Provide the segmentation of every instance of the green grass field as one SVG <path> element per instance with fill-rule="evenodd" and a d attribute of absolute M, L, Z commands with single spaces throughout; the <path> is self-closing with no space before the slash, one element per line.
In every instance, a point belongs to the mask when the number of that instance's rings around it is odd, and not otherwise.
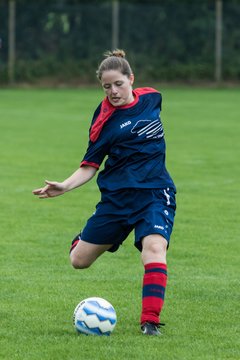
<path fill-rule="evenodd" d="M 0 359 L 39 360 L 72 360 L 79 359 L 102 360 L 127 360 L 140 359 L 191 360 L 240 359 L 239 315 L 240 249 L 239 222 L 240 208 L 239 204 L 240 152 L 239 140 L 240 128 L 240 89 L 159 88 L 163 96 L 162 118 L 165 129 L 167 144 L 167 166 L 175 181 L 178 189 L 178 206 L 175 226 L 168 255 L 169 278 L 165 304 L 161 320 L 167 323 L 162 337 L 145 337 L 140 333 L 138 324 L 141 304 L 142 265 L 131 235 L 116 254 L 105 253 L 89 270 L 76 271 L 69 264 L 68 254 L 70 242 L 92 213 L 100 195 L 94 180 L 77 190 L 54 199 L 40 200 L 32 195 L 32 189 L 42 186 L 45 179 L 61 181 L 68 176 L 78 167 L 87 146 L 88 128 L 92 112 L 103 96 L 100 89 L 61 89 L 57 90 L 17 89 L 0 89 L 0 163 L 1 167 L 0 186 L 1 213 L 0 238 L 1 250 Z M 113 304 L 117 312 L 118 322 L 113 334 L 109 337 L 77 336 L 72 325 L 72 312 L 79 301 L 90 296 L 104 297 Z"/>

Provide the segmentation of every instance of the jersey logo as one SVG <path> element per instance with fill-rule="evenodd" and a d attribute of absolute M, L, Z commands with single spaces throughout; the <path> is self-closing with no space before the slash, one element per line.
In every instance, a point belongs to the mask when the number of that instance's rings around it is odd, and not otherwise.
<path fill-rule="evenodd" d="M 164 136 L 163 128 L 159 118 L 154 120 L 139 120 L 134 126 L 131 131 L 133 133 L 137 133 L 138 137 L 139 136 L 145 135 L 146 138 L 159 138 Z"/>
<path fill-rule="evenodd" d="M 121 129 L 131 124 L 131 121 L 128 121 L 120 125 L 120 127 Z"/>
<path fill-rule="evenodd" d="M 162 230 L 164 230 L 164 227 L 160 225 L 154 225 L 154 228 Z"/>

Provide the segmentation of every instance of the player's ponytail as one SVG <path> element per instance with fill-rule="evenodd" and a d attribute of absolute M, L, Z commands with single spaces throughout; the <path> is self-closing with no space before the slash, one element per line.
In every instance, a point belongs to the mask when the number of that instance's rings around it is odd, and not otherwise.
<path fill-rule="evenodd" d="M 116 50 L 104 52 L 104 55 L 105 59 L 103 60 L 99 66 L 97 71 L 96 72 L 98 79 L 101 80 L 103 72 L 106 71 L 112 70 L 116 70 L 120 72 L 128 77 L 133 73 L 128 61 L 127 61 L 125 57 L 126 55 L 124 51 L 125 50 L 118 49 L 114 49 Z"/>
<path fill-rule="evenodd" d="M 104 53 L 104 57 L 108 58 L 109 57 L 114 56 L 122 58 L 125 58 L 126 56 L 125 52 L 123 52 L 125 51 L 120 49 L 116 49 L 112 51 L 108 51 Z"/>

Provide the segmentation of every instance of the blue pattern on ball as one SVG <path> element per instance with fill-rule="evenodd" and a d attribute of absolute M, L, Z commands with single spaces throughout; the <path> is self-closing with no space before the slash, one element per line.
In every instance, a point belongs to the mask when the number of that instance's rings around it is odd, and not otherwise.
<path fill-rule="evenodd" d="M 90 301 L 84 305 L 84 310 L 87 315 L 95 314 L 98 317 L 99 321 L 103 321 L 108 320 L 112 323 L 110 324 L 115 324 L 116 322 L 116 316 L 115 311 L 112 307 L 107 309 L 103 307 L 96 301 Z M 93 307 L 95 307 L 98 309 L 94 310 L 93 311 Z M 90 304 L 90 308 L 88 307 Z M 100 309 L 100 313 L 99 311 Z"/>
<path fill-rule="evenodd" d="M 84 321 L 80 321 L 78 320 L 76 324 L 77 325 L 76 329 L 80 334 L 91 335 L 96 335 L 100 336 L 102 335 L 106 336 L 110 336 L 111 332 L 110 331 L 104 332 L 101 331 L 98 327 L 94 328 L 88 328 L 85 323 Z"/>

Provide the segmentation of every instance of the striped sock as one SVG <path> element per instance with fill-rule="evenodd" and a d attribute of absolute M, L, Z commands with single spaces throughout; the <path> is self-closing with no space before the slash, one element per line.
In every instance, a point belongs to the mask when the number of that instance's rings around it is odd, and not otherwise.
<path fill-rule="evenodd" d="M 73 250 L 81 239 L 80 235 L 79 235 L 75 237 L 71 244 L 70 250 L 69 252 L 71 255 L 72 250 Z"/>
<path fill-rule="evenodd" d="M 160 320 L 159 316 L 163 306 L 164 300 L 165 290 L 167 282 L 167 265 L 163 263 L 150 263 L 145 266 L 145 273 L 143 279 L 142 303 L 141 324 L 145 322 L 150 322 L 158 324 Z"/>

